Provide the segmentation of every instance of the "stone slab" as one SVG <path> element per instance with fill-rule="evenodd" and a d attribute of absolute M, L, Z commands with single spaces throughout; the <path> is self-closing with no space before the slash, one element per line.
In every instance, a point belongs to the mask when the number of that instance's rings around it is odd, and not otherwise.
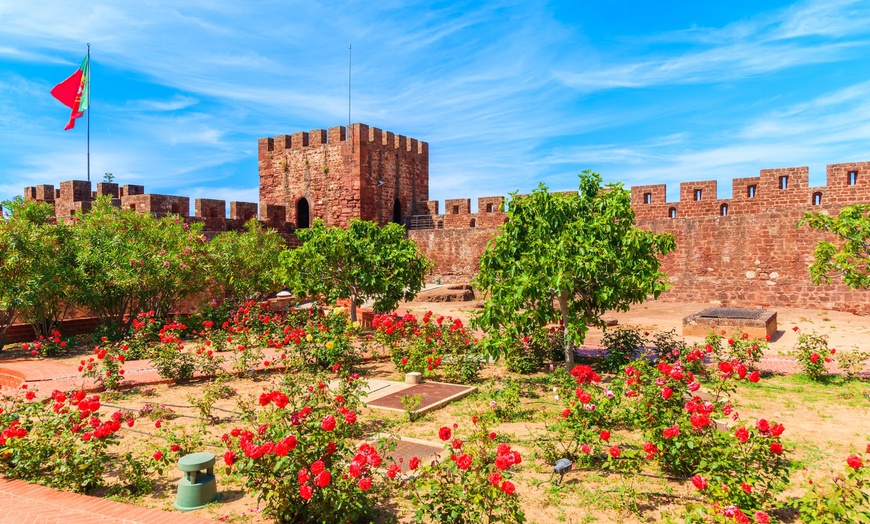
<path fill-rule="evenodd" d="M 421 395 L 421 401 L 419 405 L 412 413 L 421 414 L 437 409 L 462 398 L 476 391 L 476 387 L 471 386 L 433 382 L 425 382 L 415 385 L 402 384 L 405 388 L 365 401 L 368 406 L 375 408 L 405 413 L 401 400 L 405 395 Z"/>

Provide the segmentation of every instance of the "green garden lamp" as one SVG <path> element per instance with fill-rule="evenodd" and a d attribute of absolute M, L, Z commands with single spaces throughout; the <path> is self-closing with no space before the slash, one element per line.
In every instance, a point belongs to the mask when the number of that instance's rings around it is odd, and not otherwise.
<path fill-rule="evenodd" d="M 178 467 L 185 475 L 179 480 L 176 500 L 173 504 L 174 508 L 181 511 L 189 511 L 202 508 L 209 503 L 219 500 L 220 496 L 217 492 L 215 477 L 213 472 L 215 463 L 215 456 L 211 453 L 203 452 L 184 455 L 179 461 Z"/>

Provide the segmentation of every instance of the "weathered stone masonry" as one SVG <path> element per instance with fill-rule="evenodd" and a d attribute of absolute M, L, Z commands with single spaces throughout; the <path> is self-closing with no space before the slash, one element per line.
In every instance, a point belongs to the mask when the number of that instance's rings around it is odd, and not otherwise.
<path fill-rule="evenodd" d="M 837 214 L 844 205 L 870 202 L 870 162 L 827 165 L 827 184 L 822 187 L 809 187 L 807 167 L 762 170 L 759 177 L 733 179 L 731 199 L 716 199 L 716 181 L 686 182 L 680 184 L 679 202 L 666 202 L 664 185 L 632 186 L 632 200 L 638 226 L 657 232 L 670 232 L 676 236 L 677 250 L 663 259 L 663 270 L 671 279 L 672 289 L 661 296 L 660 300 L 710 302 L 731 306 L 784 306 L 848 311 L 870 315 L 870 292 L 850 290 L 839 282 L 831 285 L 817 286 L 811 283 L 808 271 L 816 244 L 824 237 L 807 227 L 797 228 L 797 224 L 807 211 Z"/>
<path fill-rule="evenodd" d="M 429 201 L 429 144 L 362 124 L 259 139 L 260 204 L 231 201 L 229 217 L 224 200 L 196 199 L 194 216 L 190 218 L 188 197 L 146 194 L 142 186 L 99 183 L 95 192 L 86 181 L 63 181 L 57 190 L 51 184 L 25 188 L 25 198 L 54 203 L 58 218 L 89 210 L 96 195 L 108 195 L 116 205 L 158 214 L 175 213 L 190 221 L 204 221 L 206 234 L 240 229 L 246 220 L 256 217 L 295 243 L 294 231 L 320 217 L 327 225 L 346 226 L 351 218 L 404 223 L 412 240 L 437 264 L 432 278 L 446 283 L 467 281 L 477 273 L 480 257 L 507 217 L 501 208 L 504 196 L 478 198 L 478 213 L 471 213 L 471 199 L 445 200 L 443 214 L 437 201 Z M 870 315 L 870 292 L 850 291 L 840 283 L 824 286 L 811 285 L 808 270 L 819 234 L 796 225 L 806 211 L 836 213 L 845 205 L 870 201 L 870 162 L 828 165 L 826 186 L 810 188 L 807 167 L 762 170 L 759 177 L 739 178 L 732 181 L 732 199 L 717 199 L 716 181 L 681 182 L 679 202 L 667 202 L 664 184 L 631 187 L 638 227 L 675 234 L 677 250 L 663 259 L 663 267 L 673 286 L 659 298 L 665 301 L 693 301 L 743 307 L 782 306 L 842 310 Z"/>

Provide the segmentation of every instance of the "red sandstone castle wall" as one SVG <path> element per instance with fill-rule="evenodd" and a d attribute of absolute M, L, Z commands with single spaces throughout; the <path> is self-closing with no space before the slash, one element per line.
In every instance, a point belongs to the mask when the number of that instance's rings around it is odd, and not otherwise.
<path fill-rule="evenodd" d="M 400 219 L 414 214 L 417 202 L 428 200 L 428 143 L 361 124 L 352 124 L 349 137 L 344 126 L 311 131 L 260 139 L 258 143 L 261 214 L 267 205 L 277 209 L 283 208 L 287 221 L 298 227 L 306 224 L 300 223 L 300 201 L 304 198 L 309 210 L 309 224 L 316 218 L 322 218 L 327 225 L 346 226 L 352 217 L 384 223 L 393 221 L 396 210 Z"/>
<path fill-rule="evenodd" d="M 663 259 L 663 270 L 673 285 L 659 300 L 716 303 L 727 306 L 750 307 L 765 306 L 841 310 L 870 315 L 870 293 L 850 290 L 840 283 L 818 286 L 811 284 L 808 269 L 813 260 L 812 254 L 822 235 L 806 227 L 798 229 L 796 225 L 806 211 L 836 213 L 845 205 L 870 201 L 870 162 L 831 165 L 827 166 L 827 186 L 809 188 L 807 167 L 762 170 L 759 177 L 739 178 L 732 181 L 733 197 L 728 199 L 716 199 L 716 181 L 685 182 L 680 185 L 680 201 L 666 202 L 666 185 L 632 186 L 632 201 L 638 226 L 658 233 L 669 232 L 675 236 L 677 249 Z M 488 241 L 497 234 L 496 226 L 504 222 L 506 214 L 498 212 L 501 197 L 479 199 L 477 214 L 470 214 L 468 200 L 458 199 L 445 201 L 445 215 L 439 215 L 443 229 L 411 230 L 408 235 L 436 264 L 434 277 L 444 282 L 467 281 L 477 273 L 480 258 Z M 430 200 L 420 207 L 438 212 L 438 203 Z M 677 217 L 668 218 L 672 208 Z"/>
<path fill-rule="evenodd" d="M 759 177 L 733 179 L 731 199 L 716 199 L 716 182 L 688 182 L 680 184 L 680 201 L 666 202 L 664 185 L 632 186 L 632 200 L 638 226 L 658 233 L 669 232 L 675 235 L 677 250 L 663 258 L 662 269 L 669 277 L 673 287 L 659 298 L 665 301 L 715 302 L 727 306 L 747 307 L 770 306 L 841 310 L 870 315 L 870 296 L 867 292 L 850 290 L 840 283 L 818 287 L 811 283 L 808 270 L 813 261 L 813 252 L 822 235 L 805 227 L 798 229 L 797 223 L 807 211 L 835 214 L 845 205 L 870 202 L 870 162 L 827 165 L 827 186 L 813 188 L 808 185 L 808 168 L 804 167 L 762 170 Z"/>

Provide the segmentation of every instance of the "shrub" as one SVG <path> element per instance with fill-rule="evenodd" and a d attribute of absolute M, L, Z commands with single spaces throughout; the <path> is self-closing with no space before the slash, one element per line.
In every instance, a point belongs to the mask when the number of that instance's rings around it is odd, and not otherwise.
<path fill-rule="evenodd" d="M 530 336 L 524 337 L 521 344 L 517 344 L 512 348 L 506 351 L 505 358 L 507 370 L 522 374 L 528 374 L 539 370 L 547 360 L 560 360 L 564 358 L 563 335 L 559 329 L 554 327 L 544 327 L 537 330 Z"/>
<path fill-rule="evenodd" d="M 725 339 L 726 331 L 722 330 L 718 332 L 712 330 L 705 339 L 707 353 L 712 353 L 714 357 L 720 361 L 739 362 L 751 370 L 755 370 L 758 363 L 768 347 L 769 336 L 764 339 L 751 339 L 748 333 L 742 332 L 734 333 L 729 339 Z"/>
<path fill-rule="evenodd" d="M 814 332 L 800 333 L 799 338 L 794 348 L 794 354 L 803 372 L 812 380 L 819 380 L 827 374 L 825 363 L 830 361 L 830 356 L 833 351 L 828 349 L 828 340 L 826 335 L 820 335 Z M 796 326 L 794 331 L 800 331 Z"/>
<path fill-rule="evenodd" d="M 619 371 L 640 355 L 646 344 L 645 340 L 638 330 L 634 329 L 617 329 L 606 331 L 601 343 L 605 348 L 603 355 L 597 362 L 598 369 L 603 372 L 615 373 Z"/>
<path fill-rule="evenodd" d="M 481 356 L 477 351 L 473 335 L 467 331 L 460 319 L 440 316 L 432 320 L 431 312 L 426 312 L 420 322 L 410 313 L 399 319 L 389 315 L 377 315 L 373 321 L 372 326 L 375 330 L 375 338 L 382 344 L 391 348 L 391 359 L 400 372 L 419 372 L 425 377 L 438 377 L 448 382 L 466 382 L 476 380 L 482 364 Z"/>
<path fill-rule="evenodd" d="M 859 351 L 856 347 L 853 351 L 847 352 L 842 352 L 838 353 L 836 358 L 838 367 L 843 373 L 847 379 L 852 380 L 863 368 L 865 363 L 870 358 L 870 354 Z M 831 354 L 835 354 L 835 350 L 831 349 Z"/>
<path fill-rule="evenodd" d="M 414 475 L 407 483 L 411 504 L 415 511 L 415 521 L 428 521 L 442 523 L 523 523 L 525 519 L 514 484 L 510 480 L 510 469 L 522 462 L 520 454 L 505 443 L 498 443 L 496 433 L 490 431 L 483 426 L 476 426 L 464 441 L 452 434 L 458 426 L 454 423 L 453 430 L 443 426 L 439 431 L 439 438 L 445 442 L 445 458 L 436 460 L 429 465 L 420 465 L 420 459 L 414 456 L 408 464 Z M 395 475 L 399 465 L 394 465 L 388 471 Z"/>
<path fill-rule="evenodd" d="M 8 401 L 0 418 L 0 471 L 8 477 L 35 482 L 59 489 L 86 492 L 104 484 L 103 474 L 110 461 L 108 449 L 118 443 L 117 432 L 125 425 L 132 426 L 134 420 L 120 410 L 105 418 L 101 413 L 100 396 L 89 396 L 82 390 L 68 396 L 62 392 L 54 391 L 49 402 L 30 402 L 36 396 L 28 390 L 23 398 L 19 395 Z"/>
<path fill-rule="evenodd" d="M 96 347 L 93 351 L 94 356 L 87 359 L 81 359 L 78 369 L 84 377 L 94 379 L 102 383 L 107 390 L 114 391 L 120 389 L 120 385 L 124 379 L 125 370 L 121 369 L 126 358 L 124 347 L 114 344 L 100 347 Z"/>
<path fill-rule="evenodd" d="M 33 356 L 38 355 L 44 357 L 52 357 L 57 356 L 70 350 L 74 347 L 75 339 L 71 338 L 63 339 L 60 331 L 52 330 L 48 336 L 40 336 L 30 344 L 22 344 L 22 349 L 26 351 L 30 351 Z"/>
<path fill-rule="evenodd" d="M 333 522 L 338 514 L 347 522 L 359 522 L 374 515 L 374 498 L 387 488 L 374 470 L 381 465 L 382 459 L 377 448 L 369 444 L 354 445 L 351 440 L 359 435 L 356 410 L 360 407 L 359 397 L 362 383 L 348 375 L 335 390 L 329 389 L 326 378 L 295 375 L 287 378 L 279 388 L 261 394 L 255 407 L 242 402 L 238 406 L 243 413 L 241 419 L 250 421 L 249 427 L 237 427 L 223 437 L 227 447 L 223 461 L 244 481 L 247 488 L 256 492 L 264 507 L 264 513 L 282 522 Z"/>
<path fill-rule="evenodd" d="M 799 499 L 792 503 L 792 507 L 797 510 L 802 521 L 823 524 L 835 524 L 845 522 L 868 522 L 870 513 L 870 468 L 867 463 L 870 459 L 870 443 L 862 457 L 852 454 L 846 460 L 847 469 L 845 475 L 841 473 L 832 473 L 830 482 L 811 482 L 805 494 Z"/>

